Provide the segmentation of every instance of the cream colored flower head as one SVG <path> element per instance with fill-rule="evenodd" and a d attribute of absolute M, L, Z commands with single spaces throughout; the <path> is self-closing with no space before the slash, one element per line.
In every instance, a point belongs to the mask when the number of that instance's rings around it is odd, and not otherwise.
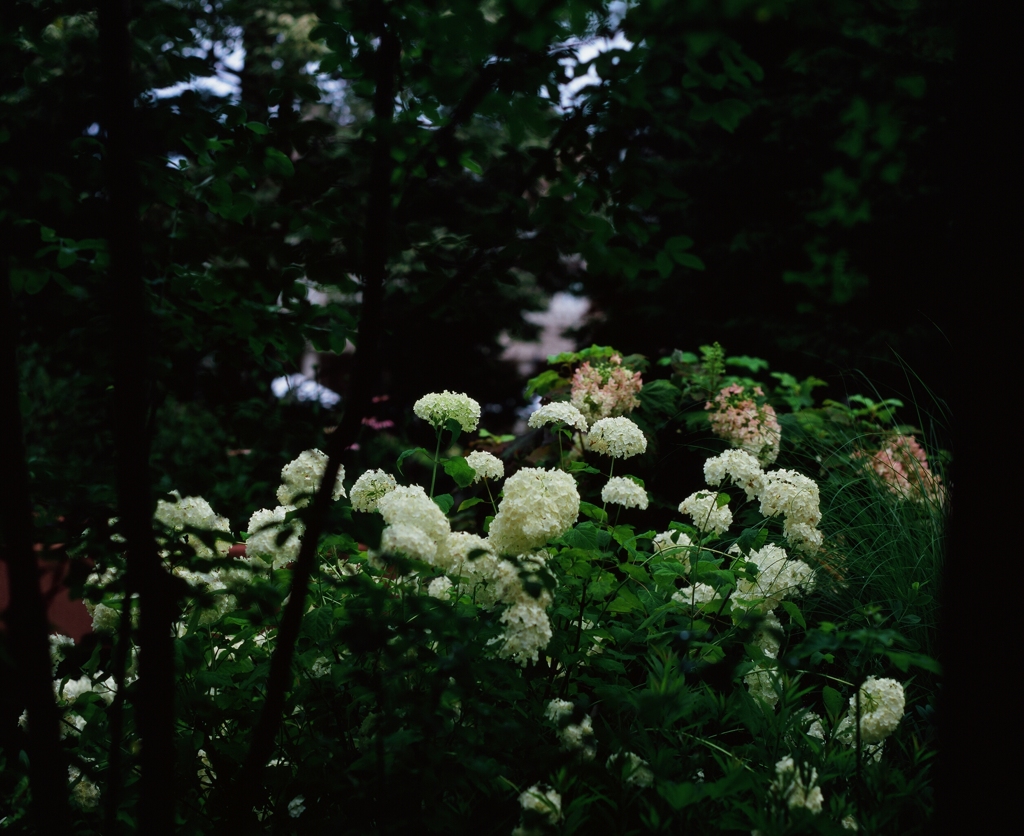
<path fill-rule="evenodd" d="M 570 475 L 560 471 L 525 467 L 505 481 L 502 498 L 497 514 L 490 525 L 488 540 L 498 554 L 518 555 L 540 547 L 568 531 L 578 518 L 580 498 L 575 481 Z"/>
<path fill-rule="evenodd" d="M 589 449 L 616 458 L 628 458 L 645 452 L 647 448 L 647 440 L 640 428 L 630 419 L 623 417 L 602 418 L 595 422 L 586 438 Z"/>
<path fill-rule="evenodd" d="M 701 531 L 712 531 L 720 536 L 725 533 L 732 523 L 732 513 L 727 504 L 718 507 L 717 500 L 718 494 L 714 491 L 701 491 L 693 494 L 684 500 L 679 507 L 679 512 L 688 515 L 693 519 L 695 527 Z"/>
<path fill-rule="evenodd" d="M 602 490 L 601 496 L 603 502 L 620 505 L 627 508 L 638 508 L 645 511 L 648 506 L 648 497 L 646 491 L 630 478 L 616 476 L 610 478 Z"/>
<path fill-rule="evenodd" d="M 282 482 L 277 491 L 277 499 L 282 506 L 304 507 L 310 503 L 323 478 L 328 461 L 328 456 L 318 449 L 311 449 L 303 452 L 296 459 L 284 466 L 281 473 Z M 342 482 L 345 474 L 343 467 L 339 467 L 332 494 L 332 499 L 337 500 L 347 495 Z"/>
<path fill-rule="evenodd" d="M 351 500 L 354 510 L 365 512 L 373 512 L 378 510 L 378 504 L 381 499 L 397 487 L 397 482 L 395 478 L 381 469 L 368 470 L 357 479 L 351 490 Z"/>
<path fill-rule="evenodd" d="M 449 521 L 442 511 L 426 494 L 421 486 L 400 486 L 389 492 L 378 501 L 378 508 L 388 526 L 407 525 L 412 526 L 421 530 L 441 548 L 444 544 L 451 532 Z"/>
<path fill-rule="evenodd" d="M 587 421 L 582 412 L 570 403 L 562 402 L 554 402 L 542 406 L 530 415 L 528 422 L 529 428 L 537 428 L 549 424 L 561 423 L 567 426 L 572 427 L 582 432 L 586 432 L 588 428 Z"/>
<path fill-rule="evenodd" d="M 475 471 L 474 484 L 484 479 L 500 479 L 504 477 L 504 464 L 501 459 L 485 451 L 473 451 L 466 458 L 466 463 Z"/>
<path fill-rule="evenodd" d="M 458 422 L 464 432 L 471 432 L 477 429 L 481 413 L 480 404 L 466 395 L 445 390 L 441 393 L 432 393 L 424 396 L 415 403 L 413 409 L 415 415 L 429 423 L 436 428 L 443 428 L 447 420 L 452 419 Z"/>

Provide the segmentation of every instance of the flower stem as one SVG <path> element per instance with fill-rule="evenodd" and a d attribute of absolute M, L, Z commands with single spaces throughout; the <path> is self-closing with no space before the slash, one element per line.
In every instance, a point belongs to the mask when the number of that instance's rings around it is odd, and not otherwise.
<path fill-rule="evenodd" d="M 436 473 L 439 460 L 440 449 L 441 445 L 442 431 L 442 427 L 437 427 L 436 430 L 437 442 L 433 462 L 433 467 L 429 497 L 433 499 L 436 477 Z"/>

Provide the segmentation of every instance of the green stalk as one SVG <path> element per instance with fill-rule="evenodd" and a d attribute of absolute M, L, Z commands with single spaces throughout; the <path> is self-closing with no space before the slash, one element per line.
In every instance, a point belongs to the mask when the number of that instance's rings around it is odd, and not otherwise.
<path fill-rule="evenodd" d="M 433 462 L 433 467 L 429 497 L 433 499 L 436 477 L 436 473 L 439 460 L 440 449 L 441 445 L 442 431 L 442 427 L 436 427 L 437 442 Z"/>

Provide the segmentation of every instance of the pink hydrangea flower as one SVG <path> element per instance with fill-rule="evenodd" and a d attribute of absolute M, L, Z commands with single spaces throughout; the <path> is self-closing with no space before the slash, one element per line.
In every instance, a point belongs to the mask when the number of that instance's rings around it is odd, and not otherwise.
<path fill-rule="evenodd" d="M 757 458 L 762 465 L 773 463 L 778 456 L 781 436 L 781 430 L 774 408 L 766 403 L 758 405 L 756 398 L 764 398 L 763 390 L 758 386 L 748 388 L 735 384 L 721 390 L 712 402 L 707 403 L 705 409 L 712 411 L 709 420 L 715 434 L 727 440 L 735 447 L 741 448 Z"/>
<path fill-rule="evenodd" d="M 607 364 L 603 363 L 593 367 L 589 361 L 583 363 L 575 372 L 572 379 L 571 402 L 585 417 L 590 424 L 602 418 L 621 416 L 630 412 L 640 404 L 638 396 L 643 384 L 640 373 L 631 371 L 623 366 L 620 355 L 613 355 Z"/>
<path fill-rule="evenodd" d="M 892 492 L 902 497 L 920 501 L 929 501 L 941 502 L 944 498 L 944 487 L 939 476 L 931 472 L 925 451 L 916 440 L 914 436 L 895 435 L 890 437 L 881 449 L 872 454 L 863 451 L 855 455 L 859 458 L 866 458 L 868 465 L 880 478 Z"/>

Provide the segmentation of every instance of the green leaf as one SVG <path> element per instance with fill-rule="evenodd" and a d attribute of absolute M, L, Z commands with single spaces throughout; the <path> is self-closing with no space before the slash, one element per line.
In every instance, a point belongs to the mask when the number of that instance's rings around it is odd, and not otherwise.
<path fill-rule="evenodd" d="M 652 584 L 652 577 L 641 567 L 631 563 L 622 563 L 618 567 L 623 573 L 638 581 L 643 584 Z"/>
<path fill-rule="evenodd" d="M 399 473 L 404 476 L 402 469 L 402 463 L 408 458 L 418 453 L 422 453 L 426 456 L 431 457 L 430 453 L 422 447 L 419 447 L 403 451 L 399 456 L 396 462 L 396 467 Z"/>
<path fill-rule="evenodd" d="M 265 152 L 265 157 L 264 164 L 268 173 L 290 176 L 294 175 L 294 167 L 290 158 L 278 149 L 274 148 L 267 148 Z"/>
<path fill-rule="evenodd" d="M 583 522 L 564 534 L 560 539 L 566 546 L 587 550 L 599 550 L 607 547 L 611 539 L 609 533 L 588 522 Z"/>
<path fill-rule="evenodd" d="M 460 156 L 459 161 L 462 166 L 476 174 L 481 175 L 483 174 L 483 170 L 481 166 L 470 157 L 469 152 L 465 152 Z"/>
<path fill-rule="evenodd" d="M 742 531 L 737 540 L 737 545 L 743 554 L 745 555 L 762 547 L 766 541 L 768 536 L 768 532 L 767 528 L 749 528 Z"/>
<path fill-rule="evenodd" d="M 454 503 L 454 498 L 449 494 L 443 494 L 433 497 L 433 500 L 438 507 L 447 515 Z"/>
<path fill-rule="evenodd" d="M 453 457 L 442 462 L 442 467 L 447 474 L 452 477 L 459 487 L 464 488 L 472 484 L 476 476 L 476 472 L 468 463 L 464 457 Z"/>
<path fill-rule="evenodd" d="M 702 271 L 705 269 L 705 264 L 700 258 L 689 253 L 681 253 L 676 257 L 676 261 L 681 265 L 695 270 Z"/>
<path fill-rule="evenodd" d="M 475 506 L 486 501 L 479 497 L 474 497 L 465 500 L 460 504 L 457 510 L 459 512 Z"/>
<path fill-rule="evenodd" d="M 636 611 L 643 612 L 643 605 L 639 598 L 633 593 L 626 589 L 622 589 L 617 596 L 607 607 L 609 612 L 624 613 L 628 613 Z"/>
<path fill-rule="evenodd" d="M 304 615 L 302 628 L 303 632 L 310 636 L 319 644 L 325 643 L 330 639 L 332 630 L 333 613 L 330 606 L 321 606 Z"/>
<path fill-rule="evenodd" d="M 592 519 L 596 520 L 600 523 L 606 523 L 608 519 L 607 513 L 601 508 L 585 501 L 580 501 L 580 513 Z"/>
<path fill-rule="evenodd" d="M 765 360 L 745 355 L 728 357 L 723 361 L 728 365 L 738 366 L 749 370 L 754 373 L 760 370 L 769 368 L 769 363 Z"/>
<path fill-rule="evenodd" d="M 693 782 L 684 782 L 680 784 L 658 781 L 657 786 L 658 794 L 675 810 L 680 810 L 700 800 L 702 796 L 700 789 Z"/>
<path fill-rule="evenodd" d="M 544 395 L 554 389 L 569 385 L 570 381 L 560 376 L 555 370 L 546 370 L 539 375 L 529 380 L 526 387 L 526 396 L 531 398 L 535 395 Z"/>
<path fill-rule="evenodd" d="M 648 382 L 644 384 L 639 394 L 639 398 L 644 409 L 665 416 L 673 416 L 678 410 L 681 397 L 681 391 L 669 381 L 661 379 Z"/>
<path fill-rule="evenodd" d="M 74 264 L 77 260 L 77 253 L 75 250 L 62 247 L 58 252 L 57 261 L 58 267 L 65 269 Z"/>
<path fill-rule="evenodd" d="M 722 508 L 730 502 L 730 496 L 723 492 L 719 492 L 716 496 L 716 508 Z"/>
<path fill-rule="evenodd" d="M 601 474 L 601 471 L 589 465 L 586 462 L 578 461 L 567 462 L 566 472 L 573 473 Z"/>
<path fill-rule="evenodd" d="M 823 701 L 828 715 L 833 724 L 837 721 L 844 709 L 844 701 L 840 693 L 835 689 L 826 685 L 823 689 Z"/>
<path fill-rule="evenodd" d="M 245 126 L 247 129 L 258 135 L 266 135 L 270 133 L 270 130 L 267 126 L 260 122 L 250 121 Z"/>
<path fill-rule="evenodd" d="M 793 602 L 785 599 L 781 604 L 785 611 L 790 615 L 791 619 L 801 626 L 802 628 L 806 629 L 806 623 L 801 611 L 797 605 Z"/>

